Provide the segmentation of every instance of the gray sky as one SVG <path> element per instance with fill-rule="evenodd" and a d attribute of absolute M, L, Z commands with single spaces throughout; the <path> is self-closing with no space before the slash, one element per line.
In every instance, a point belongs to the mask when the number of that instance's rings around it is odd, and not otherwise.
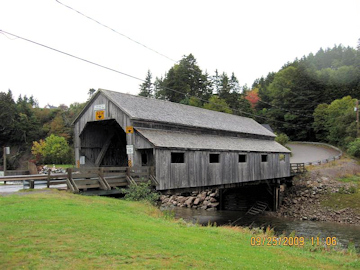
<path fill-rule="evenodd" d="M 130 1 L 114 0 L 93 1 L 89 0 L 58 0 L 72 7 L 127 36 L 177 61 L 184 55 L 193 54 L 202 70 L 213 75 L 216 68 L 220 72 L 235 73 L 241 85 L 248 84 L 250 87 L 254 80 L 273 71 L 277 71 L 287 62 L 318 51 L 320 47 L 325 48 L 340 44 L 355 48 L 360 37 L 360 0 L 308 0 L 296 1 L 266 0 L 236 1 L 224 0 L 220 1 L 184 0 L 180 1 L 158 0 L 134 0 Z M 162 76 L 173 66 L 174 62 L 135 43 L 84 17 L 53 0 L 0 0 L 0 29 L 125 73 L 144 79 L 149 68 L 154 78 Z M 126 93 L 137 94 L 141 82 L 108 70 L 83 62 L 11 36 L 0 34 L 0 92 L 6 92 L 11 89 L 16 100 L 19 95 L 35 96 L 41 108 L 48 103 L 55 105 L 86 101 L 88 90 L 102 88 Z"/>

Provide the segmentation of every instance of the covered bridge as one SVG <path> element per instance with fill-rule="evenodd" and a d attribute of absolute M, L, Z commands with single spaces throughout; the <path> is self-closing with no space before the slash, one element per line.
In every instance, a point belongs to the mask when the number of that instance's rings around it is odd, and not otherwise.
<path fill-rule="evenodd" d="M 75 159 L 80 166 L 128 166 L 154 166 L 154 175 L 159 184 L 157 190 L 164 190 L 232 185 L 257 181 L 283 179 L 290 176 L 290 151 L 275 141 L 275 135 L 270 131 L 252 119 L 248 118 L 160 100 L 131 95 L 107 90 L 99 89 L 94 95 L 74 122 Z"/>

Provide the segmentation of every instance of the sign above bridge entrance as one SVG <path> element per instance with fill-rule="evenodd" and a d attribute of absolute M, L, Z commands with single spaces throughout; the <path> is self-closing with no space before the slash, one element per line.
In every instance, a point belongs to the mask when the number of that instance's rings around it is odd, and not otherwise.
<path fill-rule="evenodd" d="M 99 110 L 101 111 L 96 111 L 95 114 L 95 120 L 104 120 L 105 116 L 105 111 L 103 110 Z"/>
<path fill-rule="evenodd" d="M 106 107 L 105 104 L 96 104 L 98 105 L 94 105 L 94 110 L 97 111 L 101 110 L 105 110 Z"/>

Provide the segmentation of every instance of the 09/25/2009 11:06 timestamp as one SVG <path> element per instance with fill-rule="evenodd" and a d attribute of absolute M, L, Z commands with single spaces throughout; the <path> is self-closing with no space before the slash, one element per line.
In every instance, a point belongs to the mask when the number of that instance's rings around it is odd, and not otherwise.
<path fill-rule="evenodd" d="M 304 246 L 305 244 L 305 238 L 303 237 L 267 237 L 260 236 L 256 237 L 251 237 L 251 241 L 250 242 L 251 246 Z M 337 241 L 336 237 L 310 237 L 309 240 L 311 243 L 311 245 L 318 245 L 335 246 L 337 245 Z"/>

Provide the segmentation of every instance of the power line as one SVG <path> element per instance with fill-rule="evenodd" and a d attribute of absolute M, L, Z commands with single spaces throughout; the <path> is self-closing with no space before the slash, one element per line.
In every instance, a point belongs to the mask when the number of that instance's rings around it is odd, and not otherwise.
<path fill-rule="evenodd" d="M 16 40 L 18 38 L 12 38 L 8 37 L 5 33 L 1 33 L 2 35 L 11 40 Z"/>
<path fill-rule="evenodd" d="M 147 46 L 142 43 L 135 40 L 126 35 L 121 33 L 114 29 L 94 19 L 71 7 L 57 0 L 54 0 L 58 3 L 74 11 L 90 20 L 91 20 L 104 27 L 116 33 L 117 34 L 122 36 L 139 45 L 144 47 L 149 50 L 154 52 L 161 56 L 166 58 L 171 61 L 176 63 L 178 61 L 176 61 L 169 57 Z"/>
<path fill-rule="evenodd" d="M 74 58 L 103 68 L 129 77 L 143 82 L 146 80 L 141 79 L 131 75 L 125 73 L 96 63 L 74 55 L 62 51 L 48 46 L 31 40 L 21 37 L 11 33 L 5 31 L 0 29 L 0 32 L 3 33 L 7 34 L 26 41 L 43 47 L 57 52 Z"/>
<path fill-rule="evenodd" d="M 78 10 L 71 7 L 63 3 L 58 0 L 54 0 L 58 3 L 70 9 L 84 17 L 95 22 L 100 25 L 116 33 L 117 34 L 122 36 L 130 40 L 135 43 L 144 47 L 147 49 L 152 51 L 163 57 L 167 58 L 167 59 L 172 61 L 175 63 L 179 62 L 155 50 L 150 48 L 142 43 L 133 39 L 126 35 L 119 32 L 113 28 L 104 24 L 93 18 L 87 15 L 86 15 Z M 280 107 L 269 104 L 268 105 L 276 107 L 282 110 L 290 112 L 290 111 Z M 302 114 L 297 114 L 299 115 L 306 117 L 312 118 L 312 116 L 304 115 Z M 291 93 L 295 94 L 294 92 L 290 91 Z M 304 98 L 306 99 L 310 101 L 310 100 L 305 97 Z M 293 113 L 296 114 L 298 113 Z"/>
<path fill-rule="evenodd" d="M 131 78 L 135 79 L 139 81 L 145 82 L 145 80 L 129 74 L 105 66 L 91 61 L 65 52 L 51 47 L 34 41 L 29 39 L 25 38 L 19 36 L 5 31 L 0 29 L 0 33 L 4 33 L 13 36 L 17 38 L 34 44 L 54 51 L 82 61 L 102 68 L 112 71 Z M 276 122 L 297 127 L 301 126 L 306 127 L 310 127 L 306 125 L 297 125 L 282 121 L 271 119 L 251 113 L 245 112 L 240 110 L 236 110 L 232 110 L 246 115 L 250 115 L 259 118 L 265 119 L 269 121 Z M 184 95 L 186 98 L 187 94 L 177 90 L 171 88 L 165 87 L 161 87 L 166 90 L 167 90 Z M 194 97 L 199 100 L 210 104 L 211 103 L 207 100 L 198 97 Z M 220 105 L 220 107 L 226 107 L 221 105 Z M 154 82 L 150 84 L 154 85 Z"/>
<path fill-rule="evenodd" d="M 127 38 L 132 41 L 138 44 L 139 45 L 141 45 L 150 50 L 172 61 L 176 63 L 177 61 L 176 61 L 157 51 L 152 49 L 141 43 L 119 32 L 113 28 L 104 24 L 93 18 L 89 16 L 84 14 L 78 10 L 75 9 L 57 0 L 54 0 L 58 3 L 70 9 L 87 18 L 112 31 L 115 32 L 115 33 Z M 301 115 L 307 117 L 311 117 L 313 116 L 309 116 Z M 285 109 L 278 107 L 280 109 L 285 110 Z M 181 93 L 182 95 L 182 91 L 177 93 Z M 270 105 L 273 106 L 275 105 Z M 246 112 L 241 112 L 244 113 Z M 200 75 L 202 75 L 201 73 Z"/>
<path fill-rule="evenodd" d="M 274 105 L 271 104 L 263 101 L 260 99 L 257 101 L 268 105 L 279 109 L 285 111 L 289 112 L 293 114 L 306 117 L 310 118 L 314 118 L 313 117 L 312 115 L 307 115 L 299 113 L 298 113 L 299 111 L 294 110 L 290 110 Z"/>

